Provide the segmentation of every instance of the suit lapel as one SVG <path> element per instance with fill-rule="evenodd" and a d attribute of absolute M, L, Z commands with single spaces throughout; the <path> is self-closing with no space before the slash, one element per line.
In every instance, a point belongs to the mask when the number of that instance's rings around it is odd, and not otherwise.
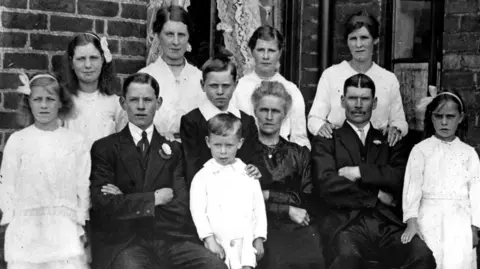
<path fill-rule="evenodd" d="M 339 129 L 338 130 L 338 138 L 340 142 L 346 149 L 351 158 L 356 165 L 361 164 L 361 153 L 362 147 L 361 142 L 358 136 L 348 123 L 345 121 L 343 126 Z"/>
<path fill-rule="evenodd" d="M 120 133 L 120 141 L 119 145 L 120 157 L 123 162 L 125 166 L 125 169 L 131 178 L 134 183 L 138 186 L 142 186 L 143 182 L 143 174 L 144 176 L 141 160 L 142 159 L 140 153 L 137 149 L 133 140 L 133 138 L 127 125 Z"/>
<path fill-rule="evenodd" d="M 381 144 L 386 143 L 385 141 L 384 143 L 384 137 L 381 131 L 374 129 L 371 125 L 368 135 L 367 133 L 366 143 L 367 159 L 367 163 L 375 163 L 382 146 Z"/>
<path fill-rule="evenodd" d="M 166 161 L 161 157 L 160 152 L 163 141 L 164 143 L 164 138 L 154 129 L 148 155 L 147 168 L 145 176 L 144 189 L 149 189 L 152 183 L 154 183 L 158 175 L 162 169 Z"/>

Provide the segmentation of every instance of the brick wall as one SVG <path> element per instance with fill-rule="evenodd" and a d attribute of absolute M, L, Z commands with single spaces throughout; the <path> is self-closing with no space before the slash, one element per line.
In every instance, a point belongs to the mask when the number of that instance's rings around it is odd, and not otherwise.
<path fill-rule="evenodd" d="M 319 25 L 322 16 L 319 10 L 320 1 L 315 0 L 304 0 L 303 3 L 304 4 L 302 18 L 303 23 L 302 40 L 301 77 L 301 83 L 300 88 L 307 104 L 307 110 L 308 112 L 315 96 L 316 88 L 321 73 L 318 67 L 319 63 L 318 50 L 319 52 L 318 33 Z M 380 22 L 382 0 L 335 0 L 334 3 L 334 13 L 332 14 L 334 23 L 334 29 L 333 59 L 333 63 L 337 63 L 350 58 L 350 53 L 343 37 L 344 30 L 343 25 L 349 15 L 358 11 L 365 10 L 378 18 Z M 377 56 L 373 59 L 378 62 Z M 381 49 L 381 45 L 377 50 Z M 378 52 L 376 55 L 380 55 Z"/>
<path fill-rule="evenodd" d="M 469 112 L 469 140 L 474 144 L 480 147 L 480 130 L 479 126 L 480 106 L 480 35 L 480 29 L 479 0 L 446 0 L 445 7 L 444 32 L 443 39 L 443 60 L 442 83 L 443 88 L 448 89 L 456 89 L 460 91 L 464 98 Z"/>
<path fill-rule="evenodd" d="M 0 0 L 0 125 L 0 149 L 2 149 L 8 137 L 14 130 L 14 115 L 18 102 L 18 95 L 13 91 L 19 84 L 17 73 L 23 70 L 27 72 L 36 72 L 42 70 L 58 71 L 61 67 L 62 58 L 69 42 L 76 33 L 88 31 L 94 32 L 102 36 L 107 36 L 114 60 L 114 65 L 118 74 L 117 85 L 121 85 L 121 80 L 128 74 L 133 73 L 145 65 L 145 47 L 147 0 L 111 0 L 107 1 L 99 0 Z"/>

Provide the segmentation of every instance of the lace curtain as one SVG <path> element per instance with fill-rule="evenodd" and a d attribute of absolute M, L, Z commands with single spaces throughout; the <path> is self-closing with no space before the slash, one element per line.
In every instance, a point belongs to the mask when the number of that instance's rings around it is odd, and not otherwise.
<path fill-rule="evenodd" d="M 218 16 L 221 22 L 217 26 L 217 30 L 223 30 L 223 32 L 225 47 L 233 53 L 236 59 L 240 74 L 245 74 L 251 71 L 255 64 L 248 47 L 248 41 L 255 30 L 257 28 L 261 25 L 261 21 L 259 5 L 259 0 L 217 0 Z"/>

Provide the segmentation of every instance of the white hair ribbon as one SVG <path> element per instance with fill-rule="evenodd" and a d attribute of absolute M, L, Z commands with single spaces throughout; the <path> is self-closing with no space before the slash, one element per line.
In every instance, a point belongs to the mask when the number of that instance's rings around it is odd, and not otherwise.
<path fill-rule="evenodd" d="M 106 62 L 109 63 L 112 61 L 112 55 L 110 50 L 109 49 L 107 40 L 105 36 L 100 39 L 100 41 L 101 47 L 103 51 L 105 59 Z"/>
<path fill-rule="evenodd" d="M 22 83 L 22 85 L 21 85 L 17 88 L 17 92 L 22 93 L 26 95 L 30 95 L 31 94 L 31 90 L 29 84 L 29 80 L 28 76 L 24 73 L 20 73 L 22 74 L 19 74 L 19 79 Z"/>
<path fill-rule="evenodd" d="M 20 73 L 19 75 L 19 79 L 22 83 L 24 85 L 20 85 L 17 89 L 17 92 L 22 93 L 26 95 L 30 95 L 31 94 L 31 90 L 30 85 L 34 80 L 41 78 L 50 78 L 56 81 L 58 81 L 55 77 L 49 74 L 40 74 L 33 76 L 30 80 L 28 77 L 25 73 Z"/>
<path fill-rule="evenodd" d="M 84 34 L 90 35 L 94 37 L 100 41 L 100 45 L 102 50 L 103 50 L 104 57 L 106 62 L 109 63 L 111 62 L 113 57 L 112 56 L 111 52 L 108 46 L 108 42 L 105 36 L 101 38 L 97 35 L 93 33 L 87 32 Z"/>
<path fill-rule="evenodd" d="M 416 106 L 416 110 L 419 111 L 423 111 L 425 114 L 427 106 L 434 100 L 434 98 L 440 95 L 449 95 L 453 97 L 459 102 L 461 111 L 464 111 L 464 105 L 459 96 L 451 92 L 446 91 L 439 93 L 438 92 L 437 88 L 434 86 L 429 85 L 428 87 L 428 91 L 430 95 L 422 98 L 420 100 Z"/>

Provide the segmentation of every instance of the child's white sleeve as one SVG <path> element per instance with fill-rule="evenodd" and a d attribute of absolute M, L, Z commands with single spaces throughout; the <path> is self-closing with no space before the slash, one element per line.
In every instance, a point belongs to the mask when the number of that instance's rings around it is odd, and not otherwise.
<path fill-rule="evenodd" d="M 3 152 L 3 157 L 1 165 L 0 174 L 0 209 L 2 212 L 2 218 L 0 224 L 3 225 L 8 224 L 12 220 L 14 208 L 14 201 L 15 183 L 16 173 L 19 168 L 19 155 L 17 151 L 18 146 L 16 134 L 12 134 L 7 142 Z"/>
<path fill-rule="evenodd" d="M 252 186 L 254 191 L 254 210 L 253 208 L 254 224 L 253 228 L 254 235 L 254 239 L 259 238 L 267 239 L 267 219 L 266 212 L 265 203 L 262 191 L 258 180 L 253 180 Z"/>
<path fill-rule="evenodd" d="M 82 139 L 80 146 L 77 150 L 77 163 L 76 167 L 77 171 L 75 181 L 76 179 L 77 195 L 77 202 L 78 206 L 77 211 L 77 222 L 81 225 L 85 225 L 85 221 L 89 219 L 89 210 L 91 205 L 90 196 L 90 180 L 89 180 L 91 169 L 91 158 L 90 153 L 87 146 Z"/>
<path fill-rule="evenodd" d="M 411 152 L 408 160 L 404 179 L 402 209 L 403 207 L 403 221 L 405 222 L 409 219 L 418 217 L 418 213 L 421 199 L 422 195 L 422 188 L 424 177 L 424 165 L 425 163 L 424 156 L 419 148 L 416 145 Z"/>
<path fill-rule="evenodd" d="M 469 172 L 470 172 L 469 191 L 469 196 L 471 208 L 472 221 L 472 225 L 480 228 L 480 161 L 478 156 L 476 152 L 472 149 L 472 155 L 470 159 Z"/>
<path fill-rule="evenodd" d="M 206 174 L 202 173 L 203 168 L 195 175 L 192 181 L 190 191 L 190 209 L 194 223 L 196 227 L 199 238 L 202 240 L 214 234 L 213 233 L 207 214 L 207 187 L 206 180 L 207 182 Z"/>

